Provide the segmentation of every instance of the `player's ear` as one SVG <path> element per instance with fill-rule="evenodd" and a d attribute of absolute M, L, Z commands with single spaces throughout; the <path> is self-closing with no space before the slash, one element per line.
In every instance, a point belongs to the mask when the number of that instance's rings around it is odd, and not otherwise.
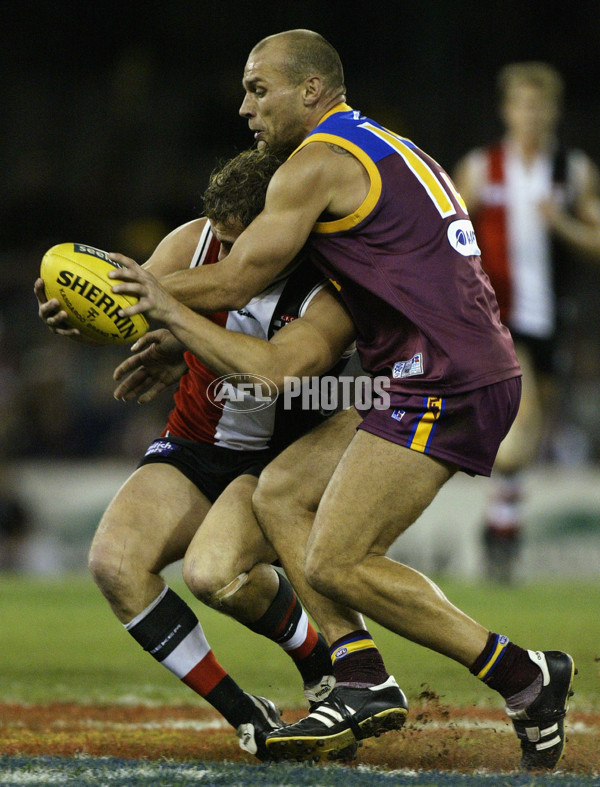
<path fill-rule="evenodd" d="M 315 75 L 305 79 L 303 89 L 303 97 L 305 105 L 311 106 L 317 103 L 321 97 L 323 92 L 323 84 L 321 78 Z"/>

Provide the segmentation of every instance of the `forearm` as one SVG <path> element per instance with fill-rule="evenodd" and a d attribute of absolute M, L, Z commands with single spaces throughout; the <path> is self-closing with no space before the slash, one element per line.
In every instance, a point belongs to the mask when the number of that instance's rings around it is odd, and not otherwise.
<path fill-rule="evenodd" d="M 329 369 L 342 354 L 354 337 L 354 326 L 348 314 L 331 291 L 322 289 L 314 295 L 304 315 L 279 331 L 271 341 L 227 330 L 189 308 L 169 294 L 150 273 L 128 258 L 116 254 L 111 256 L 121 265 L 111 277 L 122 281 L 113 287 L 113 292 L 126 292 L 138 298 L 137 302 L 120 312 L 124 314 L 142 312 L 166 325 L 174 336 L 218 375 L 240 375 L 246 383 L 249 375 L 266 376 L 280 387 L 287 376 L 294 377 L 320 374 Z"/>
<path fill-rule="evenodd" d="M 283 382 L 283 374 L 280 370 L 280 354 L 277 348 L 265 340 L 228 330 L 186 307 L 179 304 L 173 310 L 168 324 L 171 331 L 189 350 L 218 375 L 239 375 L 246 380 L 248 375 L 266 376 L 278 385 Z"/>
<path fill-rule="evenodd" d="M 161 278 L 161 284 L 173 297 L 195 311 L 206 313 L 241 309 L 255 296 L 264 290 L 296 257 L 302 249 L 319 212 L 296 215 L 297 204 L 295 200 L 291 206 L 263 211 L 239 236 L 227 256 L 215 265 L 202 265 L 192 269 L 177 271 Z M 276 175 L 270 185 L 272 189 Z"/>
<path fill-rule="evenodd" d="M 170 273 L 160 279 L 160 283 L 176 300 L 195 311 L 205 313 L 236 310 L 243 307 L 256 293 L 249 288 L 243 286 L 243 282 L 237 285 L 226 277 L 220 276 L 218 270 L 224 263 L 218 265 L 202 266 Z"/>
<path fill-rule="evenodd" d="M 555 214 L 552 218 L 552 227 L 556 235 L 572 247 L 589 256 L 600 259 L 600 226 L 588 224 L 565 213 Z"/>
<path fill-rule="evenodd" d="M 197 312 L 212 313 L 219 311 L 233 311 L 244 307 L 255 296 L 264 290 L 278 275 L 295 256 L 296 250 L 282 249 L 283 241 L 277 251 L 272 248 L 259 246 L 258 251 L 252 248 L 252 239 L 256 233 L 246 230 L 238 239 L 226 258 L 215 264 L 203 265 L 193 268 L 174 272 L 161 278 L 160 283 L 175 299 Z M 247 233 L 250 237 L 250 244 L 243 238 Z"/>
<path fill-rule="evenodd" d="M 313 307 L 312 315 L 296 320 L 279 331 L 271 341 L 228 330 L 179 304 L 169 315 L 169 325 L 173 333 L 202 361 L 218 375 L 231 375 L 230 383 L 264 382 L 261 378 L 267 378 L 281 390 L 291 379 L 321 375 L 332 368 L 354 338 L 354 327 L 347 313 L 330 301 L 330 307 L 336 311 L 332 314 L 322 307 L 326 305 L 322 301 L 320 308 Z"/>

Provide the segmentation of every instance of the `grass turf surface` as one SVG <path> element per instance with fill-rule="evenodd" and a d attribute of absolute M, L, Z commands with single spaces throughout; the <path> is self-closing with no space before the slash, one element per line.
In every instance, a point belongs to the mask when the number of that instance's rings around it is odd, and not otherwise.
<path fill-rule="evenodd" d="M 439 655 L 408 643 L 375 625 L 369 626 L 389 667 L 407 693 L 412 707 L 405 730 L 365 742 L 353 766 L 261 765 L 240 751 L 231 730 L 213 727 L 199 732 L 198 718 L 210 708 L 140 649 L 115 619 L 86 574 L 53 579 L 0 577 L 0 595 L 2 599 L 0 678 L 0 749 L 13 756 L 0 757 L 0 784 L 7 787 L 27 784 L 176 785 L 180 784 L 277 785 L 447 784 L 584 785 L 599 784 L 600 756 L 596 751 L 600 724 L 599 667 L 597 617 L 600 583 L 535 585 L 511 588 L 439 582 L 451 600 L 490 628 L 501 631 L 528 647 L 569 649 L 579 669 L 570 717 L 573 721 L 561 775 L 534 777 L 510 772 L 518 760 L 518 745 L 501 710 L 502 702 L 462 668 Z M 173 573 L 169 582 L 193 606 L 220 661 L 245 689 L 272 697 L 289 713 L 304 706 L 299 679 L 291 662 L 279 648 L 193 600 Z M 71 712 L 82 717 L 72 725 Z M 42 756 L 61 753 L 63 758 Z"/>
<path fill-rule="evenodd" d="M 1 619 L 0 624 L 0 700 L 27 703 L 61 701 L 92 702 L 152 702 L 174 704 L 196 701 L 190 690 L 144 653 L 116 620 L 89 577 L 80 574 L 53 579 L 0 576 Z M 585 711 L 600 711 L 600 642 L 598 638 L 598 610 L 600 606 L 600 583 L 535 584 L 509 588 L 439 581 L 450 600 L 490 629 L 504 633 L 522 646 L 535 649 L 563 649 L 572 653 L 579 671 L 572 707 Z M 247 691 L 267 695 L 285 707 L 304 707 L 299 677 L 291 661 L 277 646 L 194 600 L 173 574 L 168 576 L 171 586 L 185 598 L 199 616 L 211 646 L 220 662 Z M 447 704 L 501 706 L 498 696 L 449 659 L 406 641 L 371 622 L 370 629 L 390 671 L 413 702 L 425 690 L 431 690 Z"/>

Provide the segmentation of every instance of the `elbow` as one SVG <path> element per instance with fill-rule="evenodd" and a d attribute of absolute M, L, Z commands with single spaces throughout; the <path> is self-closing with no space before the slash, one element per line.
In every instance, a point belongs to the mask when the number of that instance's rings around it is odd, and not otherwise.
<path fill-rule="evenodd" d="M 221 311 L 238 311 L 246 306 L 253 296 L 252 294 L 248 294 L 243 291 L 229 291 L 223 294 L 222 301 L 224 305 Z"/>
<path fill-rule="evenodd" d="M 293 388 L 297 380 L 299 385 L 299 378 L 296 377 L 296 370 L 289 368 L 289 362 L 282 361 L 275 352 L 264 357 L 260 374 L 268 379 L 270 384 L 274 385 L 279 393 L 283 393 L 284 389 Z"/>
<path fill-rule="evenodd" d="M 223 291 L 221 300 L 223 303 L 222 311 L 236 311 L 245 307 L 249 302 L 257 293 L 245 286 L 240 282 L 231 281 Z"/>

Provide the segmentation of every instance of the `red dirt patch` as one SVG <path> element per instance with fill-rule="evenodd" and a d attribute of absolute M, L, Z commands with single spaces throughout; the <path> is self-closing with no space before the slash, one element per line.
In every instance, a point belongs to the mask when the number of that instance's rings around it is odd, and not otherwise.
<path fill-rule="evenodd" d="M 68 756 L 79 754 L 137 759 L 209 760 L 249 761 L 250 756 L 240 750 L 232 730 L 227 726 L 220 728 L 221 717 L 207 706 L 141 706 L 60 704 L 36 705 L 0 704 L 0 750 L 5 754 L 49 755 Z M 441 705 L 434 696 L 425 696 L 421 705 L 413 706 L 404 730 L 364 741 L 353 764 L 367 764 L 385 769 L 448 770 L 471 772 L 475 770 L 510 771 L 518 767 L 519 747 L 509 722 L 500 710 L 454 708 Z M 600 755 L 598 751 L 598 735 L 600 731 L 600 714 L 569 713 L 567 725 L 568 744 L 559 770 L 572 773 L 587 774 L 600 772 Z M 304 714 L 299 709 L 282 713 L 287 722 L 295 721 Z"/>

